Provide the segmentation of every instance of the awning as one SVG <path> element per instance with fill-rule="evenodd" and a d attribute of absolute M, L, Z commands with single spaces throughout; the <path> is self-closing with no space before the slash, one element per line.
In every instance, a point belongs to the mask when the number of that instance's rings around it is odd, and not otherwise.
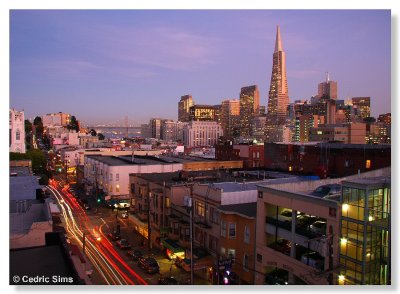
<path fill-rule="evenodd" d="M 184 249 L 183 249 L 174 241 L 170 239 L 162 239 L 161 242 L 164 247 L 169 249 L 170 250 L 174 253 L 177 253 L 184 252 Z"/>

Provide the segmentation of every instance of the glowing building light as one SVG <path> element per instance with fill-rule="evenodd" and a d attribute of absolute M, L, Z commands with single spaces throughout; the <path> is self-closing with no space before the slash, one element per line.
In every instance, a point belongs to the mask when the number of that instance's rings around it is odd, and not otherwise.
<path fill-rule="evenodd" d="M 342 210 L 343 212 L 347 212 L 349 208 L 349 205 L 347 204 L 343 204 L 342 206 Z"/>
<path fill-rule="evenodd" d="M 341 243 L 342 245 L 346 245 L 347 243 L 347 239 L 345 238 L 341 238 Z"/>
<path fill-rule="evenodd" d="M 338 276 L 339 282 L 344 282 L 345 280 L 345 276 L 344 275 L 340 275 Z"/>

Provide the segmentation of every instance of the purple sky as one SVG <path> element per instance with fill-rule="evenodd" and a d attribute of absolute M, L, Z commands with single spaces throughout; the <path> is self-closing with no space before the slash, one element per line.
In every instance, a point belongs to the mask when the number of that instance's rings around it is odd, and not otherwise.
<path fill-rule="evenodd" d="M 339 100 L 357 96 L 370 96 L 372 101 L 372 115 L 390 112 L 391 60 L 390 29 L 391 19 L 389 10 L 189 10 L 58 10 L 12 10 L 10 19 L 10 108 L 23 109 L 27 118 L 48 113 L 61 111 L 73 114 L 85 124 L 122 122 L 127 115 L 130 122 L 143 123 L 154 117 L 177 119 L 177 104 L 181 95 L 192 94 L 196 104 L 219 104 L 223 99 L 238 98 L 241 87 L 254 84 L 259 85 L 261 105 L 266 105 L 271 75 L 276 26 L 280 24 L 283 47 L 286 52 L 288 83 L 290 100 L 307 99 L 316 94 L 317 84 L 325 79 L 325 72 L 329 71 L 331 79 L 338 82 Z"/>

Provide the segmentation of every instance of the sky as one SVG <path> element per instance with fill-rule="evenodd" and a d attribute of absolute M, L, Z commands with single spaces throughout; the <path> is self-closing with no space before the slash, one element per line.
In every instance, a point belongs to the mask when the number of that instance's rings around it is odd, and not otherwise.
<path fill-rule="evenodd" d="M 238 98 L 241 87 L 256 84 L 260 90 L 260 105 L 267 105 L 268 94 L 271 76 L 276 27 L 280 25 L 283 48 L 286 53 L 286 65 L 290 100 L 307 99 L 316 94 L 318 83 L 325 81 L 325 72 L 329 72 L 331 80 L 337 81 L 339 99 L 370 95 L 373 117 L 391 111 L 391 18 L 389 10 L 10 10 L 10 107 L 25 111 L 25 117 L 30 119 L 47 113 L 66 112 L 76 116 L 85 125 L 123 122 L 126 115 L 133 124 L 146 123 L 152 116 L 177 120 L 177 106 L 181 96 L 191 94 L 196 104 L 219 104 L 222 100 Z"/>

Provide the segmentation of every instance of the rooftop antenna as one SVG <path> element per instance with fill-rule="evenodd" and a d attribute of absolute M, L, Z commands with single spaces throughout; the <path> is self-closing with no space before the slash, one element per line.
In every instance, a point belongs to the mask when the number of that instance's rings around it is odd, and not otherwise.
<path fill-rule="evenodd" d="M 329 72 L 326 72 L 326 83 L 329 83 L 330 81 Z"/>

